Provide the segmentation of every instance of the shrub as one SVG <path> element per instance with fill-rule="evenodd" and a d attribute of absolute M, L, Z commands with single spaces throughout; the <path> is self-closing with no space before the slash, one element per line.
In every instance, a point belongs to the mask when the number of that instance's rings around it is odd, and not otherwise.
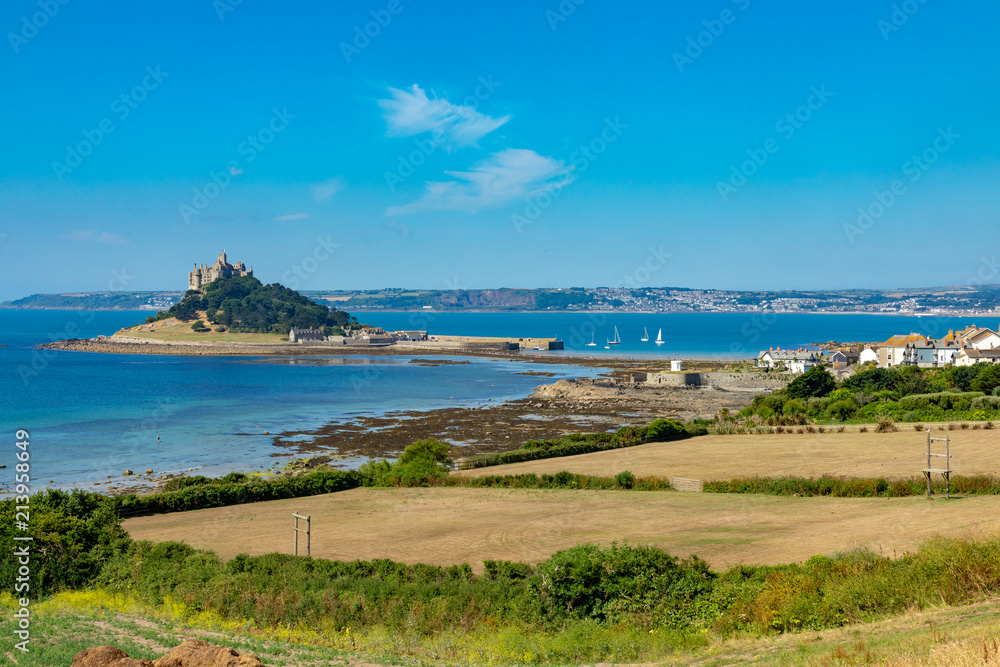
<path fill-rule="evenodd" d="M 914 431 L 919 431 L 917 432 L 923 431 L 925 430 L 924 425 L 925 424 L 919 423 L 915 423 L 913 426 Z"/>
<path fill-rule="evenodd" d="M 859 432 L 862 433 L 866 433 L 870 430 L 865 426 L 863 426 L 859 428 Z"/>
<path fill-rule="evenodd" d="M 834 401 L 827 409 L 827 414 L 832 418 L 838 421 L 847 421 L 858 411 L 857 407 L 851 398 Z"/>
<path fill-rule="evenodd" d="M 786 394 L 792 398 L 824 397 L 836 388 L 836 381 L 823 366 L 815 366 L 809 370 L 801 374 L 786 387 Z"/>
<path fill-rule="evenodd" d="M 546 618 L 553 621 L 570 618 L 615 622 L 623 622 L 633 615 L 661 617 L 668 627 L 685 627 L 694 611 L 692 603 L 710 592 L 715 575 L 698 558 L 682 561 L 655 547 L 634 547 L 613 543 L 607 550 L 589 543 L 554 553 L 550 559 L 540 564 L 529 583 L 529 591 L 538 601 Z"/>
<path fill-rule="evenodd" d="M 881 414 L 876 417 L 877 420 L 875 432 L 878 433 L 885 433 L 898 431 L 898 428 L 890 415 L 886 414 Z"/>
<path fill-rule="evenodd" d="M 900 408 L 907 410 L 918 410 L 937 407 L 946 410 L 959 410 L 968 409 L 974 399 L 982 397 L 983 393 L 978 391 L 964 392 L 944 392 L 925 394 L 916 394 L 905 396 L 898 400 Z"/>
<path fill-rule="evenodd" d="M 1000 388 L 1000 365 L 994 364 L 989 364 L 982 368 L 970 384 L 970 389 L 987 393 L 992 393 L 995 389 Z"/>
<path fill-rule="evenodd" d="M 838 401 L 845 400 L 853 398 L 853 393 L 850 389 L 842 387 L 833 391 L 829 394 L 830 401 Z"/>
<path fill-rule="evenodd" d="M 30 522 L 26 531 L 15 530 L 17 508 L 15 499 L 0 501 L 0 548 L 6 556 L 0 560 L 0 578 L 13 589 L 20 566 L 26 565 L 15 554 L 15 549 L 26 545 L 14 537 L 30 537 L 30 574 L 27 583 L 31 589 L 22 591 L 22 596 L 37 599 L 62 590 L 85 588 L 91 584 L 106 564 L 118 553 L 126 549 L 130 539 L 121 527 L 111 499 L 98 494 L 77 490 L 70 492 L 50 490 L 30 496 Z"/>
<path fill-rule="evenodd" d="M 636 480 L 634 476 L 630 471 L 626 470 L 618 473 L 615 477 L 615 483 L 619 486 L 625 489 L 632 489 Z"/>
<path fill-rule="evenodd" d="M 1000 396 L 990 395 L 988 396 L 981 396 L 972 399 L 970 406 L 972 410 L 992 410 L 990 411 L 1000 410 Z"/>
<path fill-rule="evenodd" d="M 204 320 L 197 320 L 191 325 L 191 329 L 196 332 L 206 332 L 210 330 L 205 326 Z"/>
<path fill-rule="evenodd" d="M 687 437 L 684 425 L 677 421 L 672 419 L 657 419 L 650 423 L 645 430 L 645 440 L 648 442 L 661 442 L 677 440 Z"/>
<path fill-rule="evenodd" d="M 782 411 L 784 415 L 799 415 L 805 413 L 806 409 L 806 405 L 804 401 L 797 399 L 791 399 L 784 404 Z"/>
<path fill-rule="evenodd" d="M 646 430 L 640 427 L 628 426 L 623 426 L 616 431 L 611 441 L 619 446 L 632 446 L 644 443 L 646 436 Z"/>

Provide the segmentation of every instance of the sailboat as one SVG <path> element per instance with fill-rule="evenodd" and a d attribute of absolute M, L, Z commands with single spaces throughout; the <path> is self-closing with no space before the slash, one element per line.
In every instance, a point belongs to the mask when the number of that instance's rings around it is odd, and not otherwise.
<path fill-rule="evenodd" d="M 642 338 L 641 337 L 641 342 L 648 342 L 649 340 L 648 330 L 644 326 L 644 334 Z"/>
<path fill-rule="evenodd" d="M 664 344 L 664 342 L 662 338 L 662 329 L 663 328 L 659 329 L 655 344 L 660 345 Z"/>
<path fill-rule="evenodd" d="M 615 326 L 615 336 L 614 340 L 608 341 L 609 346 L 610 345 L 618 345 L 622 342 L 621 341 L 618 330 L 617 331 L 617 326 Z"/>
<path fill-rule="evenodd" d="M 586 346 L 596 346 L 596 342 L 594 340 L 594 334 L 592 334 L 592 340 L 591 342 L 586 344 Z"/>

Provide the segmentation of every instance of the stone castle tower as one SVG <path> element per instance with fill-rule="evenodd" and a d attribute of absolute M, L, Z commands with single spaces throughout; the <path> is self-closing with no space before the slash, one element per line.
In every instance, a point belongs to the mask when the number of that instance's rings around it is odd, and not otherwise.
<path fill-rule="evenodd" d="M 238 262 L 234 265 L 228 263 L 224 250 L 218 257 L 216 262 L 210 267 L 203 263 L 199 269 L 197 262 L 193 271 L 189 272 L 188 279 L 188 290 L 199 290 L 202 286 L 219 278 L 227 277 L 253 276 L 253 266 L 247 269 L 243 262 Z"/>

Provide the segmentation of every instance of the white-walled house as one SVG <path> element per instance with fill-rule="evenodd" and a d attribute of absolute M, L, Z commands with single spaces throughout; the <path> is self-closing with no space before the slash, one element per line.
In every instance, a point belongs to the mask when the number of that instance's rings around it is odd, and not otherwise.
<path fill-rule="evenodd" d="M 988 328 L 982 328 L 964 339 L 966 346 L 978 350 L 988 350 L 1000 348 L 1000 334 Z"/>
<path fill-rule="evenodd" d="M 858 363 L 861 364 L 872 362 L 878 363 L 879 358 L 878 349 L 867 345 L 860 353 L 859 356 Z"/>
<path fill-rule="evenodd" d="M 960 350 L 956 356 L 954 362 L 956 366 L 971 366 L 977 363 L 991 363 L 995 364 L 1000 363 L 1000 349 L 981 350 L 965 348 Z"/>
<path fill-rule="evenodd" d="M 782 366 L 794 373 L 802 373 L 823 362 L 816 353 L 803 350 L 783 350 L 774 348 L 761 352 L 757 357 L 757 367 L 773 368 Z"/>

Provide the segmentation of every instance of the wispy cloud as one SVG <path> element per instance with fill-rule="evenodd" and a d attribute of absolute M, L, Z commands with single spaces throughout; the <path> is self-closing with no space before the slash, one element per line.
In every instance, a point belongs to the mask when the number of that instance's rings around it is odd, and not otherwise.
<path fill-rule="evenodd" d="M 294 214 L 288 214 L 279 216 L 274 219 L 277 221 L 284 222 L 289 221 L 300 220 L 309 218 L 309 214 L 305 213 L 296 213 Z"/>
<path fill-rule="evenodd" d="M 500 205 L 516 199 L 522 199 L 545 190 L 557 189 L 566 185 L 573 180 L 572 167 L 563 161 L 543 156 L 529 149 L 505 149 L 476 164 L 468 172 L 445 172 L 458 180 L 443 182 L 429 182 L 424 194 L 420 199 L 400 207 L 389 208 L 385 215 L 402 215 L 424 210 L 460 210 L 474 213 L 481 209 Z"/>
<path fill-rule="evenodd" d="M 429 96 L 418 84 L 404 90 L 389 88 L 391 99 L 380 100 L 379 105 L 383 109 L 389 136 L 410 136 L 432 131 L 439 142 L 460 147 L 474 145 L 478 140 L 510 120 L 509 114 L 498 119 L 479 112 L 474 107 L 453 104 L 445 99 Z"/>
<path fill-rule="evenodd" d="M 89 242 L 96 242 L 117 245 L 125 245 L 126 241 L 117 235 L 109 232 L 98 232 L 94 230 L 75 230 L 71 233 L 63 236 L 63 238 L 73 241 L 82 243 Z"/>
<path fill-rule="evenodd" d="M 345 186 L 342 178 L 334 178 L 311 186 L 312 194 L 313 198 L 318 202 L 325 202 L 332 198 L 338 192 Z"/>

